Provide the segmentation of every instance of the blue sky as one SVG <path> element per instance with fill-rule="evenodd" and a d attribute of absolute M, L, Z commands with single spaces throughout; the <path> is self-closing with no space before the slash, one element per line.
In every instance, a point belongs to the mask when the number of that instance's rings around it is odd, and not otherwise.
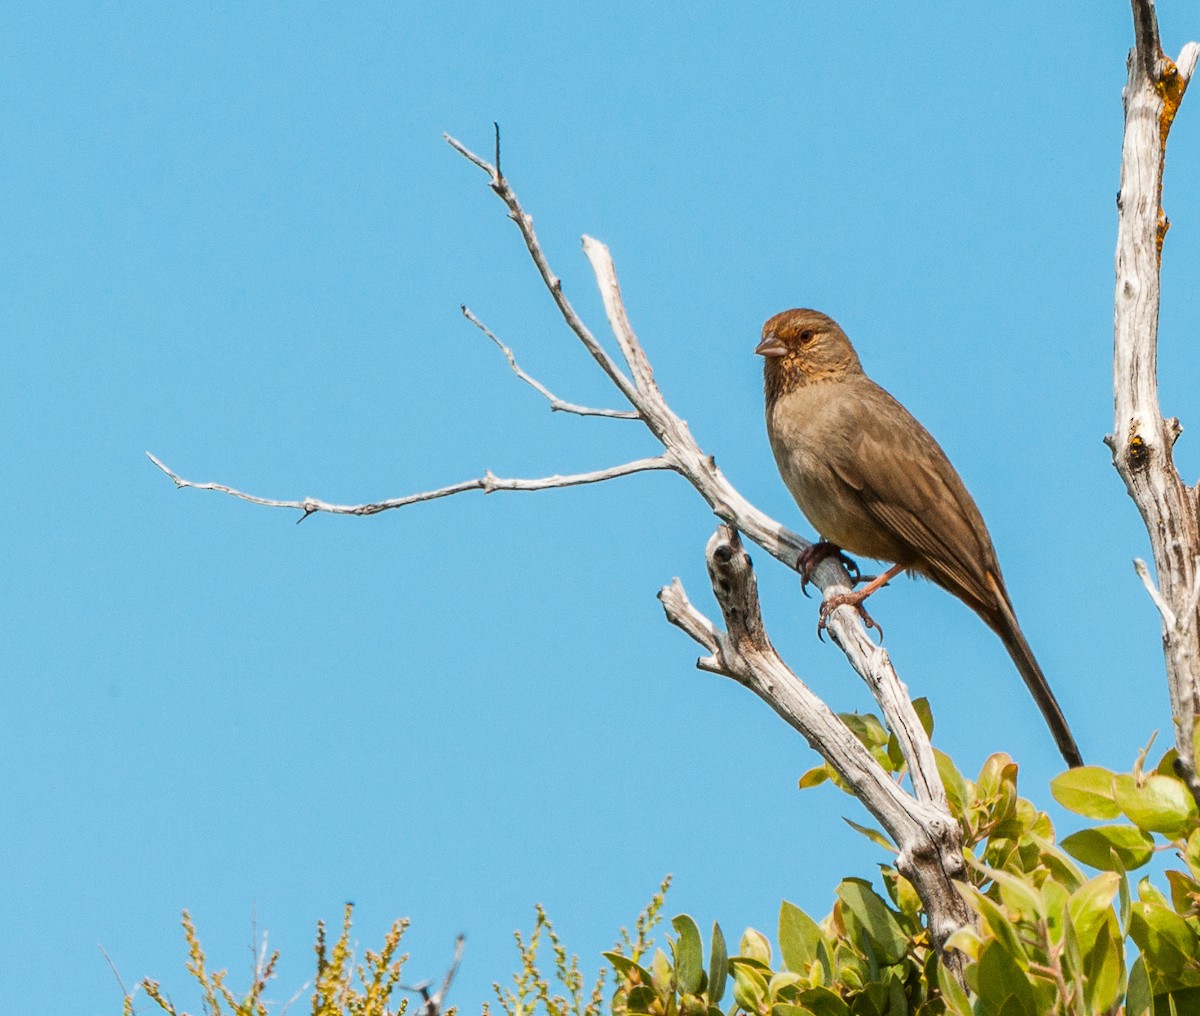
<path fill-rule="evenodd" d="M 527 476 L 600 468 L 654 451 L 638 424 L 552 415 L 457 311 L 467 302 L 560 397 L 608 406 L 616 398 L 556 317 L 514 229 L 479 173 L 441 142 L 443 130 L 486 152 L 494 119 L 504 130 L 504 166 L 577 308 L 606 335 L 579 234 L 610 244 L 631 315 L 669 401 L 747 497 L 808 533 L 777 476 L 764 433 L 756 342 L 763 319 L 788 306 L 817 306 L 842 321 L 867 367 L 937 435 L 984 509 L 1022 622 L 1089 760 L 1122 768 L 1168 716 L 1156 617 L 1129 564 L 1148 542 L 1100 439 L 1111 429 L 1112 253 L 1129 14 L 1125 3 L 1078 2 L 981 10 L 949 2 L 891 11 L 874 4 L 561 4 L 528 11 L 497 5 L 27 5 L 7 9 L 0 44 L 6 359 L 0 403 L 5 704 L 0 714 L 5 900 L 0 975 L 11 1011 L 45 1011 L 47 990 L 82 1013 L 119 1012 L 120 996 L 97 943 L 129 982 L 149 974 L 192 1007 L 177 916 L 190 907 L 215 964 L 245 972 L 253 915 L 285 954 L 275 996 L 286 999 L 310 974 L 313 925 L 354 899 L 361 943 L 375 945 L 394 916 L 412 916 L 410 981 L 444 970 L 459 930 L 469 943 L 452 999 L 470 1013 L 516 965 L 510 936 L 542 901 L 588 969 L 667 871 L 676 877 L 667 910 L 771 931 L 781 897 L 824 915 L 839 877 L 872 874 L 882 855 L 839 820 L 865 814 L 835 790 L 796 791 L 815 755 L 761 703 L 731 683 L 693 670 L 696 648 L 663 621 L 654 593 L 675 574 L 709 611 L 702 548 L 715 522 L 690 487 L 666 474 L 541 495 L 469 495 L 367 519 L 295 516 L 174 488 L 142 456 L 150 449 L 184 475 L 275 496 L 371 501 L 493 472 Z M 1020 760 L 1024 792 L 1042 804 L 1059 758 L 1001 645 L 962 605 L 929 584 L 902 581 L 874 602 L 898 671 L 935 709 L 938 743 L 972 772 L 995 749 Z M 1196 426 L 1200 367 L 1190 345 L 1200 301 L 1200 135 L 1187 102 L 1170 142 L 1162 356 L 1164 410 Z M 755 554 L 769 631 L 791 665 L 839 710 L 870 706 L 838 652 L 814 639 L 816 605 L 763 553 Z M 1169 51 L 1200 32 L 1179 3 L 1162 4 Z M 1185 433 L 1176 454 L 1186 479 L 1199 471 L 1194 437 Z"/>

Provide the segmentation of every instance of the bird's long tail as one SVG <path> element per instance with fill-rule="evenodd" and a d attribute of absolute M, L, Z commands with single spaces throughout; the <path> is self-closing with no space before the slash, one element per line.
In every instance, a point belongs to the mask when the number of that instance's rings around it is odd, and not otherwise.
<path fill-rule="evenodd" d="M 1070 767 L 1083 766 L 1083 761 L 1079 749 L 1061 709 L 1017 622 L 1005 590 L 995 576 L 989 572 L 987 578 L 995 594 L 997 609 L 985 619 L 998 634 L 1044 717 L 1064 759 Z"/>

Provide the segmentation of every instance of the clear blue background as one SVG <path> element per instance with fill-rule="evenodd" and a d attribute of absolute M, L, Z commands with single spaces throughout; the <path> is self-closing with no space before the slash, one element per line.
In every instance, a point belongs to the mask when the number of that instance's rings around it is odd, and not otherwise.
<path fill-rule="evenodd" d="M 469 949 L 451 998 L 470 1013 L 517 964 L 510 936 L 543 901 L 588 970 L 666 872 L 676 875 L 667 910 L 770 931 L 783 896 L 823 916 L 841 875 L 872 875 L 883 855 L 839 820 L 865 813 L 830 787 L 800 794 L 795 782 L 816 756 L 761 703 L 731 683 L 692 669 L 697 647 L 664 622 L 654 594 L 675 574 L 710 612 L 702 550 L 715 522 L 690 487 L 666 474 L 541 495 L 472 494 L 367 519 L 295 516 L 175 488 L 143 458 L 149 448 L 184 475 L 276 496 L 372 501 L 495 471 L 520 477 L 598 468 L 654 452 L 638 424 L 554 415 L 457 311 L 468 302 L 561 397 L 607 406 L 617 399 L 560 321 L 485 178 L 441 142 L 445 130 L 486 154 L 501 122 L 505 167 L 569 293 L 598 334 L 607 334 L 578 237 L 587 231 L 612 246 L 630 312 L 669 401 L 747 497 L 808 533 L 777 476 L 764 435 L 756 342 L 763 319 L 786 306 L 815 305 L 843 322 L 868 368 L 941 439 L 987 516 L 1020 617 L 1090 761 L 1123 767 L 1168 715 L 1156 616 L 1129 563 L 1148 543 L 1100 438 L 1111 429 L 1112 264 L 1128 5 L 1079 0 L 984 11 L 954 2 L 893 11 L 875 3 L 496 5 L 78 4 L 7 7 L 0 39 L 0 213 L 5 364 L 0 401 L 2 604 L 0 981 L 9 1011 L 119 1012 L 120 993 L 96 944 L 105 946 L 127 984 L 149 974 L 193 1008 L 177 915 L 190 907 L 214 963 L 245 984 L 253 914 L 285 954 L 274 996 L 286 1000 L 309 975 L 314 924 L 357 902 L 356 937 L 373 947 L 394 916 L 411 915 L 409 981 L 439 975 L 461 930 Z M 1059 757 L 999 643 L 963 606 L 931 585 L 904 581 L 875 602 L 895 662 L 912 691 L 933 700 L 938 742 L 973 773 L 992 750 L 1020 760 L 1024 791 L 1044 806 Z M 1200 133 L 1189 99 L 1170 142 L 1162 360 L 1164 410 L 1200 425 L 1194 333 L 1200 294 Z M 841 710 L 872 705 L 838 652 L 815 639 L 816 602 L 801 598 L 794 575 L 757 553 L 768 627 L 794 669 Z M 1161 9 L 1170 52 L 1200 31 L 1187 3 Z M 1186 433 L 1176 452 L 1186 478 L 1197 475 L 1196 440 Z"/>

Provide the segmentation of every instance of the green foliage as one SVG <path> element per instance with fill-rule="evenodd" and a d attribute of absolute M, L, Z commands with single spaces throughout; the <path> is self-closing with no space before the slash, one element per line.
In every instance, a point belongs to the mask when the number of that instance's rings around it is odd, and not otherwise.
<path fill-rule="evenodd" d="M 1017 765 L 1004 753 L 988 758 L 975 781 L 965 778 L 946 755 L 938 753 L 938 764 L 963 837 L 969 880 L 961 889 L 977 921 L 953 934 L 949 944 L 962 961 L 962 980 L 939 960 L 924 926 L 922 906 L 911 884 L 891 865 L 882 865 L 879 891 L 863 879 L 847 878 L 836 889 L 833 910 L 819 922 L 788 901 L 781 906 L 777 931 L 778 957 L 762 932 L 747 928 L 736 955 L 726 957 L 722 929 L 713 925 L 713 961 L 705 968 L 698 924 L 685 914 L 671 922 L 676 934 L 649 965 L 618 963 L 613 1010 L 619 1016 L 976 1016 L 1135 1016 L 1200 1012 L 1200 822 L 1190 791 L 1174 774 L 1172 749 L 1152 771 L 1144 771 L 1148 747 L 1126 775 L 1091 766 L 1069 771 L 1055 779 L 1050 790 L 1062 806 L 1097 823 L 1057 841 L 1050 817 L 1017 793 Z M 899 779 L 905 775 L 899 747 L 876 717 L 856 715 L 842 717 L 876 759 Z M 1156 852 L 1173 849 L 1185 868 L 1167 871 L 1165 893 L 1145 877 L 1132 888 L 1129 873 L 1145 866 Z M 801 788 L 842 780 L 825 765 L 803 775 Z M 850 822 L 853 829 L 896 852 L 881 831 Z M 733 987 L 733 1007 L 722 1010 L 726 968 Z M 926 704 L 921 703 L 923 721 L 933 728 Z"/>
<path fill-rule="evenodd" d="M 603 1006 L 603 989 L 607 972 L 602 968 L 586 1000 L 583 992 L 584 980 L 579 968 L 577 956 L 569 956 L 540 904 L 536 908 L 536 925 L 527 944 L 519 931 L 514 935 L 522 963 L 521 969 L 513 978 L 514 988 L 503 988 L 498 984 L 493 984 L 500 1006 L 508 1016 L 528 1016 L 540 1010 L 544 1016 L 599 1016 Z M 646 947 L 646 935 L 657 922 L 669 880 L 665 880 L 650 904 L 637 921 L 635 939 L 631 941 L 623 928 L 622 933 L 625 943 L 630 945 L 631 954 L 639 957 Z M 544 939 L 549 941 L 553 957 L 554 973 L 558 983 L 551 982 L 538 967 L 538 959 Z M 490 1008 L 486 1002 L 483 1007 L 483 1016 L 489 1016 Z"/>
<path fill-rule="evenodd" d="M 668 879 L 606 958 L 614 975 L 609 995 L 604 969 L 586 994 L 577 957 L 568 955 L 541 906 L 530 938 L 515 935 L 522 966 L 508 987 L 494 986 L 504 1016 L 633 1016 L 1165 1016 L 1200 1012 L 1200 817 L 1191 794 L 1174 772 L 1174 748 L 1147 770 L 1148 745 L 1127 774 L 1092 766 L 1068 771 L 1052 781 L 1051 793 L 1061 805 L 1092 823 L 1058 841 L 1050 817 L 1017 793 L 1018 766 L 1004 753 L 989 757 L 975 780 L 964 778 L 947 755 L 935 753 L 951 807 L 962 833 L 968 879 L 960 888 L 977 921 L 953 934 L 947 947 L 958 962 L 951 969 L 939 957 L 925 926 L 925 915 L 914 888 L 892 863 L 881 864 L 878 884 L 847 877 L 835 889 L 832 910 L 819 921 L 786 900 L 780 907 L 774 942 L 757 929 L 746 929 L 733 952 L 719 924 L 712 924 L 707 945 L 699 923 L 686 913 L 675 917 L 661 949 L 650 936 L 661 922 Z M 319 924 L 312 1010 L 313 1016 L 399 1016 L 406 1007 L 387 1008 L 405 958 L 395 956 L 407 922 L 396 922 L 379 953 L 367 952 L 365 965 L 355 965 L 350 949 L 350 907 L 338 939 L 330 946 Z M 224 971 L 209 973 L 194 927 L 184 914 L 189 971 L 200 986 L 207 1016 L 268 1016 L 262 994 L 275 969 L 276 956 L 261 955 L 250 989 L 240 999 L 226 987 Z M 906 776 L 898 746 L 876 717 L 845 716 L 848 726 L 898 781 Z M 1165 888 L 1130 875 L 1169 849 L 1183 866 L 1165 871 Z M 842 780 L 823 765 L 802 776 L 801 788 Z M 180 1016 L 155 982 L 140 985 L 162 1011 Z M 850 822 L 858 832 L 895 853 L 895 848 L 879 830 Z M 549 948 L 551 972 L 544 975 L 539 956 Z M 931 731 L 928 707 L 921 701 L 918 712 Z M 132 995 L 125 996 L 124 1013 L 133 1015 Z"/>
<path fill-rule="evenodd" d="M 317 964 L 310 1010 L 313 1016 L 404 1016 L 408 1000 L 403 998 L 395 1008 L 390 1007 L 391 995 L 398 985 L 402 966 L 408 955 L 396 955 L 402 937 L 408 926 L 407 918 L 396 921 L 386 935 L 380 952 L 366 950 L 363 964 L 355 964 L 350 940 L 352 905 L 345 908 L 341 933 L 330 949 L 323 922 L 318 922 L 315 948 Z M 210 972 L 193 923 L 185 910 L 182 921 L 189 955 L 187 970 L 200 987 L 204 1014 L 208 1016 L 269 1016 L 263 991 L 274 976 L 279 953 L 256 957 L 251 986 L 240 999 L 226 986 L 226 970 Z M 188 1016 L 178 1011 L 157 982 L 146 978 L 139 986 L 158 1007 L 170 1016 Z M 134 994 L 126 993 L 122 1010 L 128 1016 L 132 1016 Z M 446 1009 L 445 1016 L 453 1016 L 455 1009 Z"/>

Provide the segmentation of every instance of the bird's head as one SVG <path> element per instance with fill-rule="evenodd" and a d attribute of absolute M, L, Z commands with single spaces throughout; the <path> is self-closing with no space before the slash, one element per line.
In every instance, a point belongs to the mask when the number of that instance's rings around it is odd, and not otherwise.
<path fill-rule="evenodd" d="M 804 384 L 824 380 L 834 380 L 848 374 L 862 373 L 861 364 L 847 336 L 833 319 L 816 310 L 801 308 L 784 311 L 770 318 L 763 327 L 762 339 L 754 351 L 764 357 L 764 374 L 768 395 L 776 396 Z"/>

